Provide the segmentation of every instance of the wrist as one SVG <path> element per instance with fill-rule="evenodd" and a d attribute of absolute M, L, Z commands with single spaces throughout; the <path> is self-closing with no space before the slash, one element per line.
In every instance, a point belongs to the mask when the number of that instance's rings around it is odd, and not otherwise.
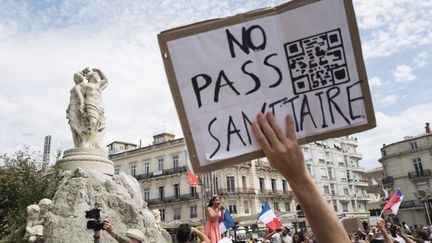
<path fill-rule="evenodd" d="M 296 178 L 291 178 L 287 177 L 288 182 L 294 192 L 299 191 L 305 190 L 309 190 L 316 187 L 316 186 L 311 177 L 308 173 L 302 173 L 304 174 L 297 175 Z"/>

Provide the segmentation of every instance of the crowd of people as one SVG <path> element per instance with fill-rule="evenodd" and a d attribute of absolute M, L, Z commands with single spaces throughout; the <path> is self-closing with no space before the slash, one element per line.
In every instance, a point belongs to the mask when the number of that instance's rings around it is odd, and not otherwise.
<path fill-rule="evenodd" d="M 286 116 L 287 131 L 286 135 L 276 122 L 275 118 L 272 113 L 265 114 L 260 113 L 252 124 L 252 130 L 255 137 L 269 161 L 270 165 L 286 178 L 303 209 L 312 231 L 304 232 L 293 232 L 287 227 L 283 227 L 261 238 L 250 237 L 229 239 L 233 242 L 252 243 L 296 243 L 335 242 L 340 243 L 347 242 L 372 243 L 377 242 L 390 243 L 397 242 L 402 243 L 429 242 L 431 228 L 417 226 L 409 227 L 405 224 L 398 226 L 387 224 L 380 218 L 377 222 L 377 226 L 365 231 L 360 230 L 352 235 L 348 234 L 334 212 L 329 206 L 307 171 L 302 152 L 297 142 L 293 121 L 290 115 Z M 198 237 L 204 242 L 217 243 L 221 238 L 219 228 L 215 227 L 223 218 L 223 207 L 218 196 L 214 196 L 206 209 L 207 224 L 204 231 L 203 237 Z M 193 231 L 189 230 L 189 235 L 181 238 L 177 237 L 178 243 L 187 243 L 198 242 Z"/>
<path fill-rule="evenodd" d="M 395 225 L 389 222 L 385 223 L 385 219 L 378 219 L 376 227 L 374 226 L 369 229 L 364 231 L 360 230 L 350 236 L 352 242 L 367 243 L 381 242 L 388 243 L 398 242 L 401 243 L 417 243 L 430 242 L 430 239 L 432 239 L 432 231 L 431 227 L 418 225 L 409 226 L 404 222 L 400 225 Z"/>
<path fill-rule="evenodd" d="M 203 232 L 186 224 L 181 225 L 177 230 L 176 239 L 178 243 L 192 243 L 197 242 L 210 243 L 231 242 L 254 243 L 313 243 L 317 242 L 328 243 L 360 242 L 374 243 L 378 242 L 391 243 L 395 242 L 404 243 L 430 242 L 431 228 L 415 225 L 411 227 L 404 223 L 399 226 L 385 223 L 384 219 L 378 218 L 376 227 L 372 227 L 366 231 L 361 230 L 351 235 L 347 233 L 342 224 L 321 193 L 307 171 L 302 152 L 297 142 L 292 116 L 288 115 L 286 119 L 287 127 L 287 134 L 282 131 L 272 113 L 263 114 L 259 113 L 256 119 L 252 124 L 252 130 L 255 137 L 269 161 L 270 165 L 286 178 L 302 208 L 309 224 L 311 231 L 303 232 L 294 232 L 287 227 L 282 227 L 261 238 L 250 237 L 241 239 L 222 238 L 218 224 L 224 220 L 224 208 L 220 197 L 216 195 L 212 197 L 205 211 L 207 222 Z M 113 229 L 109 221 L 104 223 L 104 229 L 120 242 L 141 242 L 143 236 L 132 231 L 124 237 L 120 237 Z M 99 242 L 99 232 L 95 232 L 95 242 Z"/>

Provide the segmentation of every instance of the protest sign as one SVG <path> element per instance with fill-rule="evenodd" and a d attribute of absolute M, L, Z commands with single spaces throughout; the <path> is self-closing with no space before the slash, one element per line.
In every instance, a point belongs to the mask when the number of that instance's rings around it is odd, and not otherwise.
<path fill-rule="evenodd" d="M 222 19 L 211 20 L 165 31 L 159 34 L 159 43 L 170 87 L 180 120 L 194 171 L 198 173 L 215 170 L 248 160 L 263 156 L 252 134 L 250 125 L 259 112 L 273 112 L 280 125 L 286 130 L 284 118 L 288 114 L 292 114 L 299 143 L 304 143 L 332 137 L 342 136 L 366 130 L 375 126 L 375 119 L 362 55 L 360 41 L 353 6 L 350 0 L 295 0 L 278 6 L 254 11 Z"/>

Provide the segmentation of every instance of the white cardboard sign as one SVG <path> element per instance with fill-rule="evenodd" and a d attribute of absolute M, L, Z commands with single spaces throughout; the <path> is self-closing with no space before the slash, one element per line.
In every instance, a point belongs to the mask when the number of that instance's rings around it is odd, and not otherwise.
<path fill-rule="evenodd" d="M 224 167 L 262 155 L 249 126 L 259 112 L 273 112 L 281 127 L 286 128 L 284 119 L 288 113 L 294 117 L 297 136 L 301 143 L 363 131 L 375 127 L 375 119 L 361 53 L 360 43 L 352 3 L 344 0 L 326 0 L 322 1 L 294 1 L 272 8 L 260 10 L 223 19 L 209 21 L 162 32 L 158 37 L 170 85 L 178 112 L 195 172 L 203 172 Z"/>

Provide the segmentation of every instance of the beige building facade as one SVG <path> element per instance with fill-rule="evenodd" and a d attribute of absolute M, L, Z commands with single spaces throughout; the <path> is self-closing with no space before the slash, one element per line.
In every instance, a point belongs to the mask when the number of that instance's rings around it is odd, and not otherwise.
<path fill-rule="evenodd" d="M 431 205 L 430 201 L 431 195 L 430 186 L 432 182 L 432 135 L 430 131 L 429 123 L 426 122 L 425 133 L 415 136 L 408 136 L 401 140 L 387 145 L 383 145 L 381 149 L 382 156 L 379 160 L 383 167 L 385 176 L 382 181 L 384 186 L 389 190 L 391 196 L 396 188 L 400 188 L 404 196 L 397 216 L 400 222 L 404 221 L 409 224 L 426 224 L 431 222 L 429 218 L 429 213 L 431 209 Z"/>
<path fill-rule="evenodd" d="M 366 171 L 365 172 L 364 176 L 369 179 L 368 180 L 368 192 L 370 199 L 370 200 L 367 205 L 368 209 L 370 212 L 371 216 L 379 216 L 381 212 L 381 210 L 385 202 L 386 196 L 384 192 L 384 187 L 382 181 L 382 180 L 384 176 L 384 171 L 383 167 L 378 167 L 376 168 L 370 169 Z"/>
<path fill-rule="evenodd" d="M 154 136 L 154 144 L 144 147 L 140 147 L 129 143 L 115 142 L 108 145 L 110 159 L 115 163 L 115 173 L 123 172 L 134 176 L 140 183 L 144 199 L 151 209 L 159 209 L 161 213 L 161 220 L 168 227 L 174 222 L 186 222 L 199 225 L 204 222 L 204 210 L 211 196 L 215 194 L 221 196 L 223 204 L 231 213 L 240 226 L 247 227 L 258 223 L 256 219 L 264 202 L 268 202 L 270 206 L 280 217 L 284 224 L 299 222 L 298 226 L 304 226 L 301 208 L 296 201 L 287 181 L 275 170 L 270 167 L 266 158 L 257 159 L 199 176 L 203 184 L 191 187 L 186 173 L 188 156 L 183 138 L 175 139 L 173 134 L 163 133 Z M 366 220 L 369 214 L 366 204 L 370 199 L 366 191 L 368 184 L 363 175 L 365 170 L 359 166 L 361 156 L 357 151 L 357 139 L 349 137 L 345 137 L 317 142 L 301 146 L 309 172 L 327 200 L 341 218 L 357 216 Z"/>

